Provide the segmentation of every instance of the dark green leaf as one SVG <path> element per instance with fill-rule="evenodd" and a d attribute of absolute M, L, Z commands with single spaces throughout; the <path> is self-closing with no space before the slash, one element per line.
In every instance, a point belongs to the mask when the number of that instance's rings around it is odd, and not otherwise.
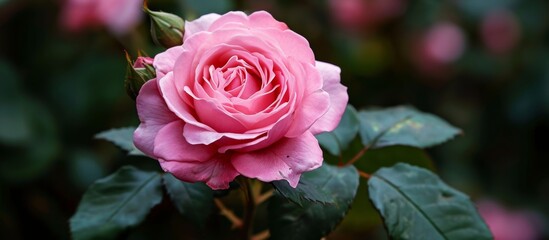
<path fill-rule="evenodd" d="M 336 156 L 340 154 L 344 150 L 345 150 L 356 136 L 359 130 L 359 121 L 356 110 L 350 105 L 348 105 L 344 114 L 338 126 L 334 131 L 330 132 L 323 133 L 316 136 L 321 146 L 328 150 L 331 154 Z"/>
<path fill-rule="evenodd" d="M 105 178 L 98 180 L 87 190 L 82 199 L 75 214 L 70 220 L 70 226 L 73 239 L 111 239 L 115 238 L 118 232 L 128 227 L 137 225 L 144 220 L 150 209 L 162 201 L 162 191 L 160 174 L 153 172 L 148 172 L 142 171 L 130 166 L 124 166 L 115 173 Z"/>
<path fill-rule="evenodd" d="M 128 127 L 124 128 L 112 129 L 96 134 L 94 138 L 106 140 L 111 142 L 123 149 L 127 151 L 129 155 L 141 155 L 145 156 L 145 154 L 135 147 L 133 143 L 133 134 L 135 130 L 135 127 Z"/>
<path fill-rule="evenodd" d="M 448 186 L 437 176 L 427 170 L 406 164 L 400 163 L 390 168 L 383 168 L 373 174 L 368 182 L 370 199 L 383 217 L 390 236 L 395 239 L 492 239 L 491 233 L 477 212 L 468 196 Z"/>
<path fill-rule="evenodd" d="M 303 201 L 313 201 L 321 203 L 333 203 L 334 199 L 328 194 L 324 192 L 316 186 L 320 183 L 316 182 L 312 182 L 308 181 L 309 177 L 308 179 L 305 174 L 301 179 L 299 183 L 296 188 L 292 188 L 287 181 L 283 180 L 277 181 L 273 181 L 272 184 L 279 194 L 291 201 L 299 205 L 299 206 L 303 206 Z"/>
<path fill-rule="evenodd" d="M 195 221 L 198 226 L 203 227 L 212 209 L 213 203 L 213 190 L 203 183 L 189 183 L 181 181 L 174 177 L 172 174 L 167 173 L 163 175 L 163 182 L 172 201 L 181 214 L 190 220 Z"/>
<path fill-rule="evenodd" d="M 421 112 L 413 108 L 405 106 L 400 106 L 378 110 L 363 110 L 358 113 L 360 122 L 360 134 L 362 141 L 365 146 L 380 147 L 395 145 L 404 145 L 422 148 L 429 147 L 445 142 L 459 134 L 461 130 L 452 126 L 443 120 L 431 114 Z"/>
<path fill-rule="evenodd" d="M 325 236 L 333 230 L 341 221 L 348 211 L 357 191 L 359 182 L 359 176 L 355 166 L 349 166 L 341 168 L 325 164 L 320 168 L 308 173 L 303 174 L 302 178 L 306 178 L 318 188 L 329 195 L 334 200 L 333 204 L 322 204 L 317 202 L 305 201 L 301 207 L 292 202 L 288 201 L 285 197 L 275 194 L 269 203 L 269 223 L 271 239 L 298 239 L 303 240 L 312 239 L 317 240 Z"/>

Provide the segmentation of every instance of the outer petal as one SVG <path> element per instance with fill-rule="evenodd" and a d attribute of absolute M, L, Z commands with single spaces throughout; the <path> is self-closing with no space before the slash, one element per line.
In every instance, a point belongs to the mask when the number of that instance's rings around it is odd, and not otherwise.
<path fill-rule="evenodd" d="M 291 127 L 288 131 L 285 136 L 291 138 L 299 136 L 310 129 L 313 124 L 322 116 L 326 113 L 329 108 L 330 102 L 330 97 L 327 93 L 322 90 L 319 90 L 305 97 L 295 113 L 295 117 L 293 123 Z"/>
<path fill-rule="evenodd" d="M 133 139 L 136 147 L 149 156 L 154 156 L 154 140 L 160 129 L 169 123 L 178 120 L 174 113 L 169 110 L 160 93 L 157 86 L 157 80 L 153 79 L 144 84 L 141 89 L 136 101 L 137 102 L 136 107 L 141 123 L 134 133 Z"/>
<path fill-rule="evenodd" d="M 153 65 L 156 70 L 156 75 L 158 79 L 162 78 L 163 77 L 169 72 L 173 71 L 175 64 L 176 61 L 182 53 L 183 51 L 183 47 L 181 46 L 177 46 L 168 49 L 165 51 L 156 55 L 153 62 Z"/>
<path fill-rule="evenodd" d="M 258 11 L 249 15 L 249 20 L 250 24 L 254 27 L 263 28 L 276 28 L 281 30 L 285 30 L 289 29 L 287 25 L 285 23 L 277 21 L 271 14 L 265 11 Z"/>
<path fill-rule="evenodd" d="M 218 155 L 213 146 L 201 145 L 192 145 L 187 142 L 183 136 L 184 123 L 176 121 L 169 124 L 164 127 L 159 131 L 155 140 L 155 147 L 154 151 L 164 171 L 172 173 L 176 177 L 181 180 L 191 182 L 205 182 L 213 189 L 225 189 L 229 187 L 229 183 L 237 176 L 239 175 L 228 159 L 228 155 Z"/>
<path fill-rule="evenodd" d="M 208 14 L 204 15 L 197 19 L 192 21 L 185 21 L 185 27 L 184 40 L 185 40 L 191 36 L 199 32 L 208 30 L 208 29 L 214 21 L 221 17 L 219 14 L 210 13 L 212 14 Z"/>
<path fill-rule="evenodd" d="M 256 28 L 273 28 L 281 30 L 287 30 L 288 28 L 286 24 L 282 22 L 276 21 L 271 14 L 265 11 L 259 11 L 255 12 L 248 16 L 244 13 L 239 11 L 234 11 L 223 15 L 219 20 L 212 23 L 208 30 L 212 31 L 223 28 L 227 25 L 229 25 L 232 27 Z"/>
<path fill-rule="evenodd" d="M 283 179 L 288 181 L 292 187 L 296 187 L 302 173 L 313 170 L 321 166 L 323 159 L 322 152 L 316 139 L 311 133 L 307 132 L 298 138 L 286 138 L 282 139 L 272 146 L 257 151 L 246 153 L 236 153 L 231 160 L 233 165 L 238 172 L 247 177 L 256 178 L 262 181 L 269 182 Z"/>
<path fill-rule="evenodd" d="M 338 125 L 345 110 L 348 100 L 347 88 L 340 83 L 340 68 L 334 65 L 328 63 L 317 61 L 316 66 L 322 76 L 324 83 L 323 90 L 327 92 L 330 96 L 330 106 L 327 112 L 319 119 L 314 123 L 310 130 L 314 135 L 322 132 L 328 132 L 334 130 Z"/>
<path fill-rule="evenodd" d="M 297 91 L 302 91 L 304 95 L 301 101 L 296 105 L 294 121 L 291 127 L 285 136 L 291 138 L 302 135 L 304 132 L 309 130 L 312 125 L 328 111 L 330 104 L 330 98 L 329 94 L 322 90 L 323 80 L 319 72 L 314 65 L 303 64 L 301 68 L 292 67 L 292 73 L 294 74 Z"/>
<path fill-rule="evenodd" d="M 183 181 L 192 182 L 205 182 L 210 187 L 215 190 L 229 188 L 229 183 L 235 179 L 239 174 L 234 168 L 228 160 L 226 155 L 217 155 L 205 162 L 190 162 L 166 161 L 159 159 L 160 164 L 163 170 L 171 173 L 177 178 Z"/>
<path fill-rule="evenodd" d="M 159 130 L 154 141 L 154 157 L 168 161 L 190 162 L 195 161 L 200 162 L 207 161 L 216 154 L 216 150 L 213 146 L 203 145 L 193 145 L 187 142 L 183 135 L 184 127 L 185 123 L 181 121 L 175 121 L 166 125 Z"/>

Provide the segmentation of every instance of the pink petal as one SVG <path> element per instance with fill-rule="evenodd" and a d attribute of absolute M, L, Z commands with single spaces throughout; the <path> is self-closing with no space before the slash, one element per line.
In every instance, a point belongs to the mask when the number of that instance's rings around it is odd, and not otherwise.
<path fill-rule="evenodd" d="M 240 11 L 231 11 L 221 16 L 213 22 L 211 24 L 208 29 L 208 30 L 213 32 L 213 31 L 221 29 L 226 28 L 225 25 L 228 24 L 233 25 L 231 26 L 238 25 L 243 27 L 248 26 L 249 26 L 248 17 L 246 14 Z"/>
<path fill-rule="evenodd" d="M 204 15 L 197 19 L 192 21 L 185 21 L 185 26 L 184 41 L 190 37 L 191 36 L 199 32 L 203 31 L 207 31 L 211 24 L 219 18 L 222 17 L 218 14 L 210 13 L 212 14 L 208 14 Z"/>
<path fill-rule="evenodd" d="M 234 167 L 241 174 L 247 177 L 256 178 L 262 181 L 267 182 L 284 179 L 288 181 L 292 187 L 296 187 L 302 173 L 313 170 L 321 166 L 323 159 L 322 152 L 316 139 L 311 133 L 307 132 L 298 138 L 284 138 L 280 140 L 275 144 L 267 148 L 252 152 L 246 153 L 236 153 L 231 160 Z"/>
<path fill-rule="evenodd" d="M 229 150 L 234 150 L 240 152 L 249 152 L 258 150 L 269 146 L 284 137 L 284 135 L 292 123 L 292 119 L 289 113 L 284 116 L 277 120 L 278 121 L 271 126 L 255 130 L 263 130 L 258 133 L 268 132 L 265 136 L 260 136 L 252 141 L 246 141 L 242 143 L 238 143 L 224 144 L 219 150 L 219 152 L 223 153 Z"/>
<path fill-rule="evenodd" d="M 203 144 L 208 145 L 224 137 L 237 140 L 250 140 L 258 137 L 264 133 L 225 133 L 217 132 L 210 128 L 203 128 L 195 126 L 196 125 L 186 124 L 184 130 L 184 136 L 189 143 L 194 144 Z"/>
<path fill-rule="evenodd" d="M 212 100 L 199 99 L 195 99 L 195 111 L 200 121 L 213 129 L 219 132 L 225 132 L 242 133 L 246 131 L 247 129 L 243 124 L 230 113 L 225 110 L 217 103 Z"/>
<path fill-rule="evenodd" d="M 190 182 L 206 182 L 207 185 L 214 190 L 225 189 L 229 188 L 229 183 L 240 174 L 234 169 L 227 157 L 229 155 L 219 155 L 216 155 L 207 161 L 203 162 L 192 162 L 170 161 L 159 160 L 161 166 L 164 171 L 172 173 L 175 177 L 183 181 Z"/>
<path fill-rule="evenodd" d="M 291 30 L 286 30 L 282 31 L 278 29 L 271 28 L 267 29 L 260 29 L 256 30 L 257 34 L 263 33 L 266 40 L 274 41 L 275 45 L 278 45 L 280 49 L 284 52 L 285 56 L 290 57 L 297 59 L 301 62 L 305 63 L 314 64 L 315 62 L 315 57 L 307 39 Z"/>
<path fill-rule="evenodd" d="M 177 116 L 182 119 L 185 123 L 189 124 L 193 124 L 199 126 L 205 127 L 207 126 L 197 121 L 193 114 L 194 110 L 191 106 L 187 105 L 185 101 L 177 91 L 174 81 L 175 81 L 173 72 L 170 72 L 162 78 L 158 80 L 158 87 L 161 94 L 166 104 L 171 111 Z"/>
<path fill-rule="evenodd" d="M 211 31 L 229 27 L 256 28 L 273 28 L 281 30 L 287 30 L 288 28 L 286 24 L 282 22 L 276 21 L 271 14 L 265 11 L 259 11 L 255 12 L 248 16 L 242 12 L 235 11 L 223 15 L 212 24 L 208 30 Z"/>
<path fill-rule="evenodd" d="M 285 23 L 277 21 L 271 14 L 265 11 L 258 11 L 249 15 L 249 20 L 250 24 L 254 27 L 263 28 L 274 28 L 282 30 L 286 30 L 289 28 L 288 27 Z"/>
<path fill-rule="evenodd" d="M 183 51 L 183 47 L 181 46 L 177 46 L 168 49 L 165 51 L 156 55 L 154 59 L 153 65 L 156 70 L 156 74 L 158 79 L 162 78 L 165 75 L 169 72 L 173 71 L 174 67 L 176 61 L 182 53 Z"/>
<path fill-rule="evenodd" d="M 285 136 L 290 138 L 298 136 L 309 130 L 313 124 L 327 112 L 330 106 L 330 98 L 329 94 L 324 91 L 320 89 L 315 92 L 307 96 L 303 99 L 301 104 L 296 110 L 294 120 L 292 125 L 288 131 Z"/>
<path fill-rule="evenodd" d="M 157 86 L 157 80 L 153 79 L 143 85 L 136 100 L 136 106 L 139 118 L 141 123 L 134 133 L 133 141 L 136 147 L 149 156 L 154 156 L 154 140 L 159 130 L 167 124 L 178 120 L 175 114 L 169 110 L 160 93 Z"/>
<path fill-rule="evenodd" d="M 340 83 L 340 68 L 334 65 L 328 63 L 317 61 L 316 66 L 322 76 L 324 83 L 323 90 L 327 92 L 330 96 L 330 106 L 327 112 L 319 119 L 314 123 L 310 130 L 315 135 L 322 132 L 328 132 L 334 130 L 338 125 L 345 110 L 348 100 L 347 88 Z"/>
<path fill-rule="evenodd" d="M 196 161 L 200 162 L 209 160 L 216 153 L 216 149 L 214 147 L 206 145 L 193 145 L 187 142 L 183 135 L 184 127 L 185 123 L 181 121 L 175 121 L 166 125 L 159 130 L 154 141 L 154 156 L 165 161 L 182 161 L 187 162 Z"/>

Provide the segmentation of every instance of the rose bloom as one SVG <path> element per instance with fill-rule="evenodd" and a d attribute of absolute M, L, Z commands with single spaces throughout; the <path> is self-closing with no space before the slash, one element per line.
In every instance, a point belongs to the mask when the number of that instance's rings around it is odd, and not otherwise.
<path fill-rule="evenodd" d="M 331 131 L 338 125 L 348 100 L 346 89 L 340 82 L 340 69 L 334 65 L 317 61 L 306 39 L 291 30 L 284 23 L 276 21 L 268 12 L 260 11 L 248 16 L 242 12 L 231 12 L 224 15 L 208 14 L 185 24 L 184 43 L 155 56 L 153 64 L 156 70 L 157 77 L 144 85 L 137 98 L 137 110 L 141 123 L 134 134 L 134 143 L 140 150 L 159 161 L 162 168 L 181 180 L 191 182 L 205 182 L 213 189 L 226 189 L 235 177 L 241 175 L 267 182 L 285 179 L 293 188 L 297 186 L 301 173 L 320 167 L 323 161 L 322 152 L 314 135 L 322 132 Z"/>
<path fill-rule="evenodd" d="M 110 31 L 118 35 L 125 34 L 135 27 L 139 22 L 143 13 L 141 9 L 143 2 L 140 0 L 65 0 L 61 15 L 61 23 L 68 31 L 78 31 L 92 27 L 106 26 Z"/>

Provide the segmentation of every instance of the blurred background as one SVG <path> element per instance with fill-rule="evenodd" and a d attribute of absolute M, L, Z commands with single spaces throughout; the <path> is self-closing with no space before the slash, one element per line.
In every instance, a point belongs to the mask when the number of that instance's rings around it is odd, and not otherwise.
<path fill-rule="evenodd" d="M 544 0 L 210 0 L 149 0 L 150 8 L 177 14 L 189 20 L 210 12 L 224 13 L 231 10 L 253 11 L 265 10 L 308 39 L 317 59 L 341 66 L 343 84 L 349 87 L 350 103 L 359 109 L 374 106 L 412 105 L 423 111 L 438 115 L 464 130 L 465 134 L 441 146 L 419 152 L 400 147 L 367 155 L 359 165 L 374 161 L 378 154 L 387 154 L 437 171 L 446 182 L 472 197 L 497 239 L 549 239 L 547 219 L 549 212 L 549 35 L 549 2 Z M 94 139 L 95 133 L 115 127 L 137 126 L 138 121 L 133 100 L 126 96 L 123 84 L 126 67 L 124 48 L 134 57 L 139 49 L 152 56 L 161 51 L 150 39 L 148 18 L 141 12 L 141 0 L 0 0 L 0 239 L 70 239 L 68 221 L 87 187 L 97 179 L 108 175 L 122 165 L 131 164 L 141 168 L 159 170 L 156 161 L 141 157 L 130 157 L 110 143 Z M 192 231 L 169 203 L 165 201 L 150 214 L 145 223 L 124 233 L 120 239 L 147 239 L 156 238 L 201 239 L 200 234 Z M 328 239 L 386 239 L 380 219 L 368 202 L 366 185 L 362 184 L 349 216 Z"/>

